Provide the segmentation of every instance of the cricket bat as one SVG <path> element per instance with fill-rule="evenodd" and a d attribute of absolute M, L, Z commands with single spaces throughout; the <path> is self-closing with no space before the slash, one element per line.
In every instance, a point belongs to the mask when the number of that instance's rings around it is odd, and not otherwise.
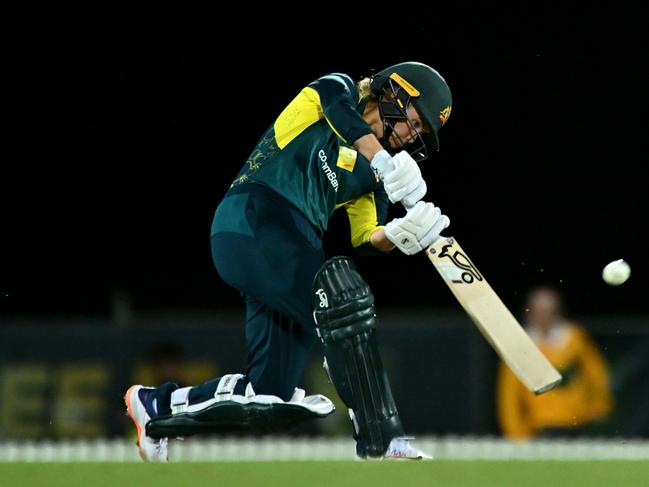
<path fill-rule="evenodd" d="M 464 309 L 484 336 L 501 358 L 530 391 L 539 394 L 550 390 L 561 381 L 561 376 L 539 349 L 487 282 L 453 237 L 441 237 L 429 247 L 426 252 L 433 264 Z"/>

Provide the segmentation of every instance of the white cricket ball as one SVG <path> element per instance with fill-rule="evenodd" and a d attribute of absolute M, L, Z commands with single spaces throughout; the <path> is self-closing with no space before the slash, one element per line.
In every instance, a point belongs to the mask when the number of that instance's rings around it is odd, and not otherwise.
<path fill-rule="evenodd" d="M 628 263 L 622 259 L 618 259 L 607 264 L 602 271 L 602 278 L 608 285 L 617 286 L 622 284 L 630 277 L 631 269 Z"/>

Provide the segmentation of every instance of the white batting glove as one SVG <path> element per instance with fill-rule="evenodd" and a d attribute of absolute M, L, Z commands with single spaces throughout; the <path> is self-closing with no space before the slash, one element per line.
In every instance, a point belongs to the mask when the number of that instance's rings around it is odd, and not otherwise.
<path fill-rule="evenodd" d="M 407 151 L 401 151 L 392 158 L 386 150 L 380 150 L 373 158 L 370 165 L 383 181 L 386 191 L 391 202 L 394 203 L 402 201 L 405 207 L 411 207 L 425 195 L 427 188 L 421 174 L 420 168 Z"/>
<path fill-rule="evenodd" d="M 384 149 L 376 153 L 373 158 L 370 164 L 376 175 L 382 179 L 387 173 L 394 170 L 395 166 L 392 160 L 392 156 Z"/>
<path fill-rule="evenodd" d="M 430 203 L 419 201 L 408 211 L 405 217 L 394 219 L 386 225 L 384 231 L 387 238 L 391 242 L 406 255 L 412 255 L 431 245 L 440 235 L 443 230 L 449 226 L 451 220 L 445 215 L 441 214 L 441 210 Z"/>
<path fill-rule="evenodd" d="M 421 178 L 419 185 L 410 193 L 404 197 L 401 201 L 402 205 L 407 209 L 413 208 L 412 207 L 423 198 L 427 191 L 427 186 L 424 180 Z"/>

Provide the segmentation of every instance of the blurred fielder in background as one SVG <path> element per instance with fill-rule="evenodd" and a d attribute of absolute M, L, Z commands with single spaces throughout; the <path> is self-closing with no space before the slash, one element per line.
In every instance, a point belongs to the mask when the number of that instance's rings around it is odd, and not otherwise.
<path fill-rule="evenodd" d="M 564 379 L 555 389 L 537 397 L 527 390 L 503 362 L 500 366 L 498 381 L 498 414 L 502 431 L 509 439 L 526 439 L 534 437 L 573 436 L 585 434 L 587 425 L 605 418 L 613 408 L 607 366 L 597 347 L 583 327 L 563 317 L 561 298 L 556 290 L 548 287 L 538 287 L 529 293 L 526 306 L 527 331 L 544 354 L 561 373 Z"/>
<path fill-rule="evenodd" d="M 376 344 L 373 294 L 348 257 L 336 257 L 325 262 L 322 239 L 333 211 L 343 206 L 349 217 L 353 247 L 362 254 L 379 254 L 396 248 L 410 256 L 429 246 L 449 224 L 449 219 L 431 203 L 422 201 L 427 189 L 417 164 L 439 149 L 437 133 L 451 114 L 451 93 L 444 79 L 432 67 L 412 61 L 392 66 L 357 84 L 346 74 L 332 73 L 315 80 L 300 92 L 263 135 L 216 210 L 211 231 L 212 256 L 220 278 L 240 292 L 246 307 L 247 370 L 243 373 L 226 375 L 190 388 L 168 383 L 155 387 L 132 386 L 124 396 L 128 411 L 137 428 L 140 454 L 144 460 L 166 461 L 168 437 L 229 431 L 271 432 L 288 430 L 306 419 L 326 416 L 335 409 L 329 399 L 320 395 L 308 396 L 297 387 L 318 336 L 324 345 L 325 369 L 350 413 L 359 457 L 421 458 L 425 455 L 411 445 L 405 435 Z M 389 202 L 403 204 L 406 214 L 385 224 Z"/>

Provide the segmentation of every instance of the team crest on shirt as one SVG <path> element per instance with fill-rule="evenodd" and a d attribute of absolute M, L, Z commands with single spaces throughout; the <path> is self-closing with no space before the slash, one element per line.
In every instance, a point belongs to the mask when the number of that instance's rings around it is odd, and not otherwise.
<path fill-rule="evenodd" d="M 340 146 L 338 159 L 336 165 L 341 168 L 347 170 L 345 171 L 353 172 L 357 157 L 357 151 L 344 146 Z"/>
<path fill-rule="evenodd" d="M 442 126 L 445 124 L 450 116 L 452 108 L 451 106 L 447 106 L 447 107 L 440 111 L 439 116 Z"/>

